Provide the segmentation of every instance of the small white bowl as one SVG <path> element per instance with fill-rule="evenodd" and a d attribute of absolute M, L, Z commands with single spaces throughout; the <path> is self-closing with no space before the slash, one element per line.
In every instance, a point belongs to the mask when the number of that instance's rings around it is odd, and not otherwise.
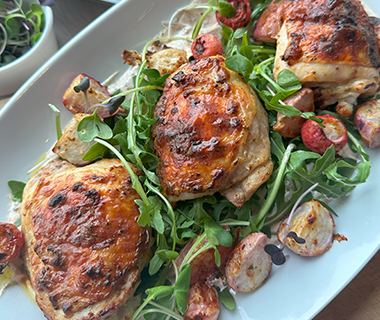
<path fill-rule="evenodd" d="M 44 63 L 58 50 L 58 46 L 53 27 L 53 13 L 50 7 L 43 7 L 45 18 L 45 26 L 39 39 L 35 45 L 23 55 L 14 61 L 0 68 L 0 97 L 4 97 L 12 94 L 17 91 L 22 84 Z"/>

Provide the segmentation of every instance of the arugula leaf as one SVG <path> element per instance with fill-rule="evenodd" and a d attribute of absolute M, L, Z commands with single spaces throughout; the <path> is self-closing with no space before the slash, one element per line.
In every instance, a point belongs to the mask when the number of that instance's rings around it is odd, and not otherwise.
<path fill-rule="evenodd" d="M 16 202 L 20 202 L 21 204 L 22 200 L 23 192 L 26 185 L 24 182 L 13 180 L 9 180 L 8 183 L 9 188 L 10 188 L 12 195 L 12 200 Z"/>

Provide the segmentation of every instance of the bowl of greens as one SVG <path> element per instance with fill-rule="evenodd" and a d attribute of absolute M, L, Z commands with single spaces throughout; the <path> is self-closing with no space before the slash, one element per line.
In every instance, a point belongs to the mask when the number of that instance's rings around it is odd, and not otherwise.
<path fill-rule="evenodd" d="M 53 13 L 50 7 L 55 2 L 50 0 L 46 1 L 18 0 L 0 0 L 0 97 L 11 95 L 49 58 L 57 51 L 58 47 L 53 27 Z"/>

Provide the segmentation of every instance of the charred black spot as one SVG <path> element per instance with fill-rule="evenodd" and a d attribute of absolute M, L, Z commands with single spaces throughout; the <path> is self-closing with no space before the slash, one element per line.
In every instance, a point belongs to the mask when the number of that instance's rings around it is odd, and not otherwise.
<path fill-rule="evenodd" d="M 81 182 L 79 182 L 73 185 L 75 186 L 72 187 L 72 191 L 77 191 L 81 189 L 83 185 Z"/>
<path fill-rule="evenodd" d="M 7 254 L 5 253 L 0 253 L 0 261 L 4 259 L 6 256 L 7 258 Z"/>
<path fill-rule="evenodd" d="M 376 86 L 376 84 L 374 83 L 369 83 L 371 84 L 367 84 L 364 88 L 365 89 L 367 89 L 371 87 Z"/>
<path fill-rule="evenodd" d="M 59 253 L 54 247 L 50 246 L 48 248 L 47 246 L 47 251 L 53 252 L 55 256 L 54 257 L 54 258 L 50 260 L 50 263 L 55 266 L 59 268 L 63 267 L 62 266 L 62 261 L 61 261 Z"/>
<path fill-rule="evenodd" d="M 175 107 L 171 110 L 171 114 L 173 115 L 178 112 L 178 108 L 176 107 Z"/>
<path fill-rule="evenodd" d="M 177 83 L 183 82 L 186 78 L 186 76 L 183 71 L 179 71 L 177 74 L 172 77 L 172 81 L 173 80 Z"/>
<path fill-rule="evenodd" d="M 97 191 L 93 189 L 89 190 L 84 194 L 88 197 L 92 199 L 94 199 L 98 197 L 99 196 Z"/>
<path fill-rule="evenodd" d="M 65 195 L 63 193 L 59 193 L 55 195 L 50 201 L 48 205 L 51 207 L 53 207 L 57 206 L 62 203 L 65 199 Z"/>
<path fill-rule="evenodd" d="M 86 273 L 91 279 L 96 279 L 102 277 L 103 277 L 103 273 L 98 269 L 95 269 L 91 268 L 87 270 Z"/>
<path fill-rule="evenodd" d="M 105 310 L 102 310 L 99 312 L 99 316 L 103 316 L 109 312 L 107 309 L 103 309 Z"/>

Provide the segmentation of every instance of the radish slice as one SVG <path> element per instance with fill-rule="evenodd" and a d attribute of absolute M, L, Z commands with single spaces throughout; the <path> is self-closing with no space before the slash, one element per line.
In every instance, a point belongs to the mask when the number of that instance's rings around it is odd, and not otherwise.
<path fill-rule="evenodd" d="M 290 222 L 289 223 L 289 231 L 295 233 L 300 238 L 305 240 L 305 243 L 298 242 L 292 237 L 287 237 L 286 246 L 295 253 L 304 256 L 313 256 L 321 254 L 329 250 L 332 245 L 335 225 L 334 220 L 330 212 L 317 201 L 311 199 L 311 201 L 303 203 L 294 213 Z M 285 232 L 288 219 L 288 215 L 281 222 L 277 232 L 278 240 L 282 243 L 284 243 Z"/>
<path fill-rule="evenodd" d="M 251 291 L 263 284 L 271 271 L 272 265 L 271 256 L 265 252 L 264 248 L 267 244 L 267 236 L 262 233 L 252 233 L 239 242 L 233 251 L 231 257 L 227 263 L 225 271 L 228 284 L 235 292 L 244 292 Z"/>
<path fill-rule="evenodd" d="M 219 313 L 219 302 L 216 290 L 203 282 L 198 282 L 191 286 L 189 291 L 187 303 L 187 307 L 186 311 L 184 315 L 184 320 L 217 320 Z"/>

